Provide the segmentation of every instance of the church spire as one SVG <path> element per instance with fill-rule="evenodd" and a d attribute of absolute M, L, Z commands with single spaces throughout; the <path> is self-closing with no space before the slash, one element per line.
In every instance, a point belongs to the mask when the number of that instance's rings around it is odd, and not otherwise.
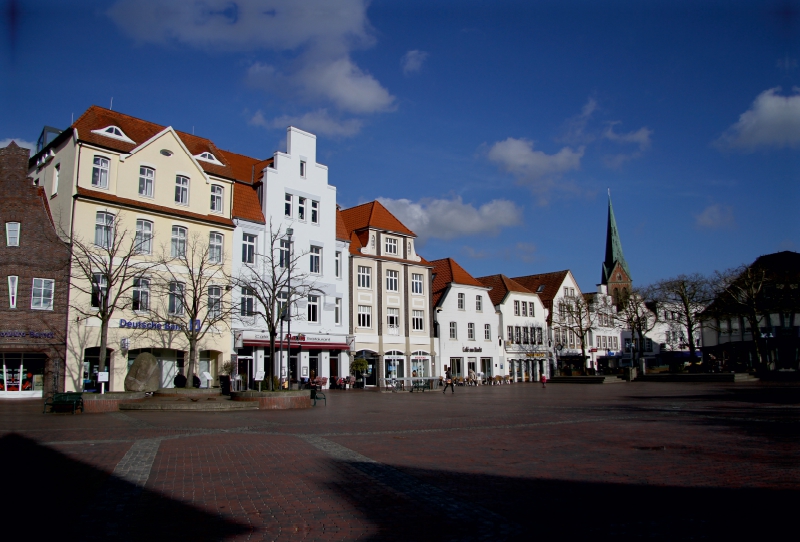
<path fill-rule="evenodd" d="M 624 256 L 615 218 L 609 188 L 608 195 L 608 209 L 607 232 L 605 258 L 602 271 L 602 284 L 608 284 L 614 268 L 618 262 L 627 275 L 626 279 L 630 282 L 630 272 Z"/>

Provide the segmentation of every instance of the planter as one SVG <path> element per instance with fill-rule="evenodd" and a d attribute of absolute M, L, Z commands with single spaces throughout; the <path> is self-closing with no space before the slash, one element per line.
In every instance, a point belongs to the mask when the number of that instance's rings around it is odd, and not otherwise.
<path fill-rule="evenodd" d="M 298 391 L 286 391 L 264 392 L 253 391 L 235 392 L 230 392 L 231 400 L 236 401 L 249 401 L 258 402 L 259 409 L 270 410 L 295 409 L 312 408 L 311 399 L 309 390 L 302 390 Z"/>
<path fill-rule="evenodd" d="M 86 393 L 82 393 L 83 405 L 83 412 L 88 413 L 113 412 L 119 411 L 119 404 L 123 402 L 127 403 L 140 402 L 144 400 L 146 396 L 145 392 L 109 392 L 104 394 Z"/>

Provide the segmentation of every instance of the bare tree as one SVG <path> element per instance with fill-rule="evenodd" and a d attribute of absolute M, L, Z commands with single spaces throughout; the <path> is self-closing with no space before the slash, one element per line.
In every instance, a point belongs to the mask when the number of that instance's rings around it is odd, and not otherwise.
<path fill-rule="evenodd" d="M 617 320 L 627 329 L 637 336 L 640 347 L 635 349 L 637 366 L 643 369 L 641 362 L 641 356 L 646 334 L 653 330 L 658 322 L 657 307 L 653 305 L 653 289 L 649 287 L 640 288 L 636 287 L 631 290 L 623 290 L 619 298 L 619 310 L 617 314 Z"/>
<path fill-rule="evenodd" d="M 583 363 L 582 369 L 585 368 L 586 353 L 590 331 L 597 325 L 598 312 L 594 310 L 589 302 L 582 296 L 562 297 L 558 305 L 554 310 L 552 327 L 557 334 L 561 330 L 561 338 L 556 335 L 554 343 L 564 345 L 565 339 L 571 334 L 575 336 L 580 345 Z"/>
<path fill-rule="evenodd" d="M 312 286 L 309 274 L 300 270 L 301 260 L 308 252 L 295 253 L 290 233 L 280 226 L 275 227 L 270 221 L 268 247 L 264 254 L 256 254 L 243 264 L 240 274 L 233 278 L 233 284 L 247 292 L 254 302 L 245 306 L 240 305 L 239 317 L 260 318 L 266 325 L 270 339 L 268 371 L 268 389 L 274 392 L 274 377 L 275 343 L 283 324 L 287 324 L 293 319 L 301 319 L 302 315 L 292 311 L 291 307 L 295 301 L 308 294 Z"/>
<path fill-rule="evenodd" d="M 659 281 L 653 286 L 654 298 L 661 308 L 665 308 L 674 313 L 677 321 L 685 332 L 687 343 L 689 348 L 691 363 L 696 365 L 696 346 L 695 333 L 700 331 L 701 314 L 711 301 L 713 293 L 709 280 L 704 276 L 696 273 L 689 275 L 681 275 L 677 277 Z"/>
<path fill-rule="evenodd" d="M 84 318 L 97 318 L 100 322 L 100 338 L 99 367 L 105 370 L 109 323 L 116 312 L 129 309 L 136 302 L 131 294 L 136 284 L 155 264 L 142 258 L 142 255 L 150 253 L 153 237 L 145 236 L 140 232 L 132 232 L 123 227 L 123 213 L 100 212 L 95 225 L 95 236 L 92 241 L 73 234 L 70 241 L 71 255 L 72 288 L 90 296 L 92 301 L 86 306 L 84 298 L 72 298 L 71 307 Z M 69 234 L 60 229 L 59 234 L 64 238 L 70 238 Z"/>
<path fill-rule="evenodd" d="M 228 327 L 233 304 L 229 301 L 230 277 L 225 272 L 223 264 L 226 260 L 221 243 L 195 233 L 188 238 L 174 237 L 169 247 L 162 246 L 158 269 L 159 279 L 156 288 L 160 295 L 160 302 L 152 304 L 152 312 L 173 331 L 183 336 L 189 344 L 189 359 L 186 368 L 186 387 L 191 387 L 198 359 L 199 346 L 208 333 L 219 332 L 221 327 Z"/>

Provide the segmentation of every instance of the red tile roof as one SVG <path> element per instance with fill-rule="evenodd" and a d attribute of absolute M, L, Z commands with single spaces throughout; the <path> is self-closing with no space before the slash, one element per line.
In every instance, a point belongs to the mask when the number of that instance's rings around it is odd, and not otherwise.
<path fill-rule="evenodd" d="M 164 126 L 97 106 L 90 106 L 73 124 L 71 128 L 77 130 L 79 140 L 120 152 L 128 153 L 164 130 Z M 223 165 L 219 165 L 201 160 L 197 160 L 205 172 L 226 178 L 234 179 L 251 184 L 255 165 L 255 177 L 259 176 L 259 165 L 269 163 L 271 159 L 261 160 L 244 156 L 219 149 L 211 140 L 176 130 L 178 136 L 192 155 L 197 155 L 203 152 L 211 152 Z M 135 142 L 131 143 L 91 132 L 114 125 L 120 128 L 127 137 Z"/>
<path fill-rule="evenodd" d="M 77 187 L 77 198 L 101 201 L 116 204 L 121 206 L 148 210 L 163 214 L 175 216 L 180 216 L 186 218 L 231 227 L 235 226 L 231 220 L 221 216 L 209 214 L 205 215 L 181 210 L 131 199 L 118 197 L 117 196 L 96 190 L 92 190 L 81 187 Z"/>
<path fill-rule="evenodd" d="M 336 213 L 336 240 L 349 241 L 350 236 L 344 222 L 340 209 L 337 208 Z"/>
<path fill-rule="evenodd" d="M 233 204 L 232 217 L 262 224 L 266 223 L 262 208 L 258 198 L 256 187 L 235 181 L 233 188 Z"/>
<path fill-rule="evenodd" d="M 417 236 L 404 225 L 378 201 L 373 201 L 358 206 L 347 209 L 341 211 L 346 226 L 349 232 L 370 228 L 378 229 L 415 237 Z"/>
<path fill-rule="evenodd" d="M 548 322 L 552 324 L 553 304 L 553 299 L 558 293 L 563 283 L 570 271 L 568 270 L 518 277 L 512 279 L 538 295 L 549 312 L 548 317 Z M 539 286 L 545 286 L 540 292 Z"/>
<path fill-rule="evenodd" d="M 477 280 L 486 286 L 492 288 L 489 293 L 489 296 L 492 301 L 493 305 L 497 305 L 501 304 L 509 292 L 533 293 L 532 291 L 506 276 L 502 274 L 498 274 L 482 277 L 478 277 Z"/>
<path fill-rule="evenodd" d="M 432 272 L 435 274 L 432 289 L 432 300 L 433 306 L 436 306 L 449 285 L 453 283 L 465 285 L 477 286 L 482 288 L 486 286 L 473 277 L 456 262 L 451 258 L 445 258 L 430 262 L 434 267 Z"/>

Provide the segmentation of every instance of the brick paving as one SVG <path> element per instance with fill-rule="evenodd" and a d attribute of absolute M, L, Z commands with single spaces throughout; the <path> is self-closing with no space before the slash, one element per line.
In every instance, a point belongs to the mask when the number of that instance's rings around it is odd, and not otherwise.
<path fill-rule="evenodd" d="M 456 393 L 381 394 L 357 391 L 330 391 L 326 406 L 294 411 L 195 412 L 120 412 L 100 414 L 42 414 L 40 401 L 0 401 L 0 464 L 5 465 L 4 500 L 23 521 L 7 523 L 5 535 L 53 535 L 66 540 L 132 540 L 174 538 L 192 540 L 526 540 L 536 537 L 570 539 L 589 536 L 627 540 L 708 540 L 773 535 L 791 527 L 800 491 L 800 385 L 749 383 L 730 384 L 634 383 L 611 386 L 560 385 L 544 389 L 530 384 L 456 389 Z M 53 498 L 59 505 L 40 508 Z"/>

